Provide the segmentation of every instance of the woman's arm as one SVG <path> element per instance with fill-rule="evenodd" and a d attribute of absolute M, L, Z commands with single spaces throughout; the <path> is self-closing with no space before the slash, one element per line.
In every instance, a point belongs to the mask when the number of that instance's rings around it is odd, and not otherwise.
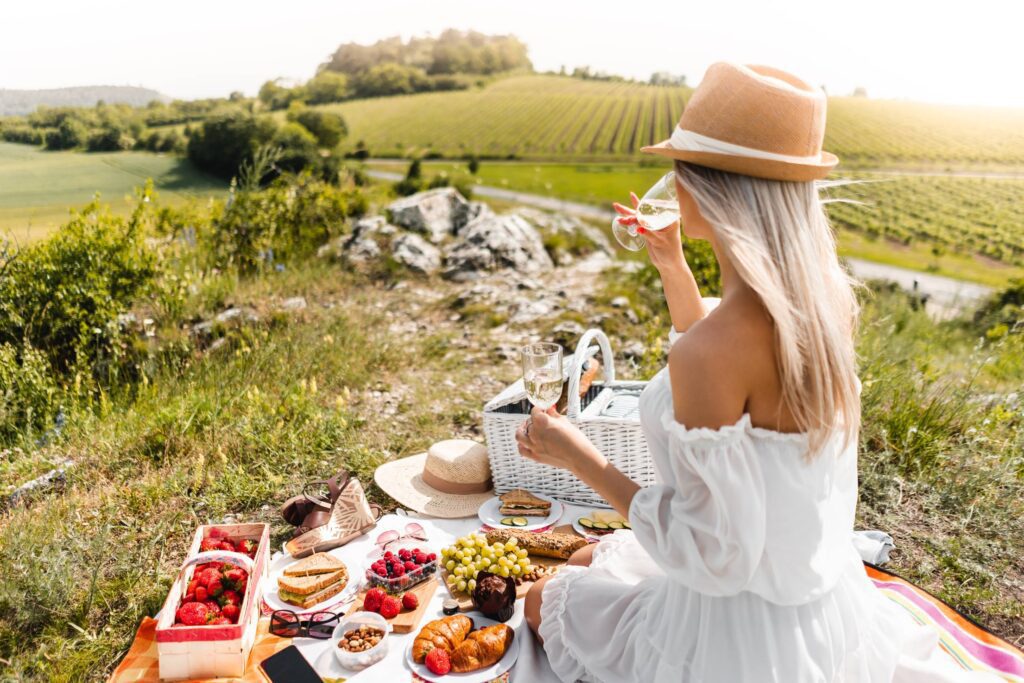
<path fill-rule="evenodd" d="M 698 285 L 685 259 L 682 246 L 680 226 L 678 222 L 659 231 L 649 231 L 638 225 L 638 232 L 645 237 L 649 257 L 652 264 L 659 271 L 673 327 L 679 333 L 685 332 L 696 322 L 706 315 Z M 616 202 L 613 207 L 621 215 L 620 222 L 636 224 L 636 219 L 632 210 Z M 629 193 L 635 207 L 640 202 L 635 193 Z"/>

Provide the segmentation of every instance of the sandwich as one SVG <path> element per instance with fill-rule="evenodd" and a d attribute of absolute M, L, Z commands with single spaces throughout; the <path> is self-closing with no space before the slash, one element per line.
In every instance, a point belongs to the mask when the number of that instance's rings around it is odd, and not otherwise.
<path fill-rule="evenodd" d="M 515 489 L 499 496 L 501 503 L 500 514 L 505 515 L 546 517 L 550 514 L 551 502 L 542 499 L 523 489 Z"/>
<path fill-rule="evenodd" d="M 278 596 L 283 601 L 303 609 L 308 609 L 340 593 L 348 584 L 348 573 L 345 564 L 329 555 L 321 553 L 313 555 L 298 562 L 287 568 L 278 580 Z"/>

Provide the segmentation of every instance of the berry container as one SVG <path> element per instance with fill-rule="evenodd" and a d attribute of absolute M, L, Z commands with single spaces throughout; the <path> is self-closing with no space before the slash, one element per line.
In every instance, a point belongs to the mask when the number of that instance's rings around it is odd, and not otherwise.
<path fill-rule="evenodd" d="M 438 561 L 436 554 L 434 560 L 418 565 L 412 570 L 405 570 L 403 561 L 403 574 L 399 576 L 382 576 L 375 570 L 373 565 L 384 558 L 389 551 L 397 557 L 404 550 L 412 551 L 419 550 L 426 554 L 434 554 L 434 551 L 422 542 L 404 542 L 400 544 L 396 543 L 388 546 L 386 551 L 382 551 L 376 554 L 365 574 L 368 588 L 378 587 L 391 594 L 396 594 L 404 592 L 435 575 L 437 571 Z"/>
<path fill-rule="evenodd" d="M 337 626 L 332 637 L 332 645 L 336 656 L 339 662 L 344 668 L 352 670 L 360 670 L 378 662 L 386 656 L 389 645 L 389 634 L 391 630 L 391 626 L 385 618 L 378 614 L 366 611 L 359 611 L 346 616 Z M 361 626 L 369 626 L 383 631 L 383 636 L 378 644 L 367 650 L 359 652 L 351 652 L 338 645 L 346 632 L 359 628 Z"/>
<path fill-rule="evenodd" d="M 259 608 L 264 580 L 268 574 L 269 558 L 269 526 L 265 524 L 221 524 L 200 526 L 195 533 L 185 561 L 167 596 L 157 622 L 156 637 L 161 680 L 198 679 L 242 676 L 255 638 L 260 615 Z M 213 561 L 227 563 L 244 568 L 250 575 L 241 605 L 238 624 L 189 626 L 175 624 L 175 614 L 196 565 Z M 234 541 L 245 539 L 257 543 L 255 560 L 236 552 L 220 551 L 200 551 L 202 541 L 215 535 Z"/>

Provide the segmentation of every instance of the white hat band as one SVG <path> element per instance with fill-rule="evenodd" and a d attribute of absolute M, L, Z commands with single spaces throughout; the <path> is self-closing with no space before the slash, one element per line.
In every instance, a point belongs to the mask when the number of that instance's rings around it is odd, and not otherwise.
<path fill-rule="evenodd" d="M 784 155 L 726 142 L 691 131 L 685 130 L 677 126 L 673 132 L 669 142 L 672 147 L 676 149 L 697 152 L 703 152 L 755 158 L 798 164 L 816 164 L 821 160 L 819 155 L 804 156 Z"/>

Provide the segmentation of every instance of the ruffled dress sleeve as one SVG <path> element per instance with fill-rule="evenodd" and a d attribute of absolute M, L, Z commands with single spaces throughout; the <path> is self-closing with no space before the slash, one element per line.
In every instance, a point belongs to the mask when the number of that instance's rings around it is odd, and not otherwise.
<path fill-rule="evenodd" d="M 674 419 L 669 409 L 662 417 L 669 440 L 669 464 L 673 472 L 663 479 L 673 484 L 658 484 L 641 489 L 633 498 L 629 511 L 629 519 L 637 541 L 667 576 L 703 594 L 715 596 L 735 595 L 744 589 L 752 579 L 763 555 L 766 533 L 766 488 L 760 459 L 747 429 L 747 415 L 736 424 L 716 429 L 688 429 Z"/>

